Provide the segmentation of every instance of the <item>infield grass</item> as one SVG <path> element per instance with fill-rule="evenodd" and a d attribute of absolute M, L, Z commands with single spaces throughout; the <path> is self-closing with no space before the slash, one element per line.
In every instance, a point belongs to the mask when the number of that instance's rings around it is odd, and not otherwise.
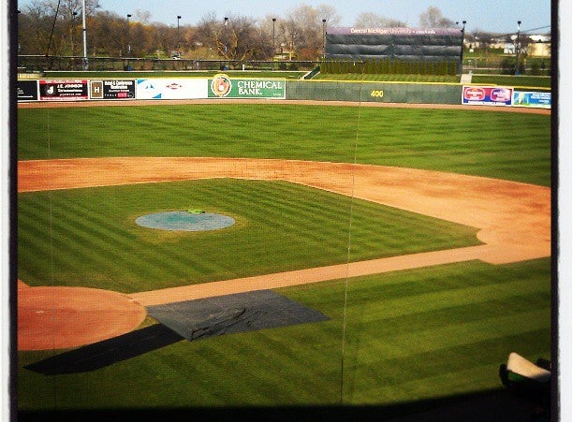
<path fill-rule="evenodd" d="M 212 180 L 42 192 L 21 194 L 19 201 L 19 276 L 31 285 L 60 285 L 94 287 L 129 293 L 204 282 L 344 263 L 349 259 L 354 261 L 479 244 L 475 229 L 371 203 L 284 182 L 266 182 L 231 180 Z M 176 210 L 183 211 L 191 206 L 233 217 L 237 223 L 230 228 L 209 232 L 173 232 L 140 227 L 135 222 L 136 218 L 151 213 Z M 352 234 L 352 249 L 348 254 L 348 239 Z M 352 227 L 350 231 L 350 207 L 352 206 Z"/>
<path fill-rule="evenodd" d="M 549 186 L 551 181 L 551 116 L 468 110 L 415 110 L 384 108 L 283 105 L 210 105 L 72 108 L 58 109 L 19 109 L 18 129 L 19 133 L 18 156 L 19 160 L 111 156 L 194 156 L 298 159 L 302 160 L 347 162 L 417 168 L 484 176 Z"/>

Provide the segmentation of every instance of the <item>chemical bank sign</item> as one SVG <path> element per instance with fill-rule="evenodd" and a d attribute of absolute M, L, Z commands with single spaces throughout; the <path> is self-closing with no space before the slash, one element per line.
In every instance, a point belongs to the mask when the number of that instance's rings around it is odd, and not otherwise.
<path fill-rule="evenodd" d="M 209 80 L 209 90 L 208 94 L 209 98 L 267 98 L 282 99 L 286 98 L 286 81 L 278 79 L 267 80 L 263 79 L 232 79 L 223 74 L 217 74 L 214 78 Z"/>

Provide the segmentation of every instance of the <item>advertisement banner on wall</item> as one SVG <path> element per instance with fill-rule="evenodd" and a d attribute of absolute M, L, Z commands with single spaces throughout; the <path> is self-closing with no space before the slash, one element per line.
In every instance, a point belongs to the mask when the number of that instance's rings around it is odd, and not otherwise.
<path fill-rule="evenodd" d="M 47 101 L 63 101 L 86 100 L 89 98 L 88 93 L 88 80 L 56 81 L 39 80 L 39 84 L 40 100 Z"/>
<path fill-rule="evenodd" d="M 286 99 L 286 80 L 278 79 L 267 80 L 259 79 L 232 79 L 223 74 L 213 76 L 215 77 L 209 80 L 209 98 L 248 98 L 271 99 Z"/>
<path fill-rule="evenodd" d="M 515 91 L 513 97 L 513 105 L 516 107 L 546 108 L 550 109 L 552 105 L 552 97 L 550 92 L 529 92 Z"/>
<path fill-rule="evenodd" d="M 462 96 L 462 104 L 467 105 L 477 105 L 500 106 L 511 106 L 513 97 L 513 88 L 501 87 L 473 86 L 464 86 Z"/>
<path fill-rule="evenodd" d="M 182 79 L 158 78 L 152 78 L 148 79 L 138 79 L 136 89 L 136 99 L 202 99 L 207 98 L 207 79 L 194 78 Z"/>
<path fill-rule="evenodd" d="M 120 99 L 135 99 L 135 80 L 105 80 L 101 81 L 91 81 L 90 86 L 90 99 L 103 99 L 107 100 Z"/>
<path fill-rule="evenodd" d="M 17 90 L 17 101 L 36 101 L 39 99 L 38 86 L 38 82 L 34 80 L 35 81 L 18 81 Z"/>

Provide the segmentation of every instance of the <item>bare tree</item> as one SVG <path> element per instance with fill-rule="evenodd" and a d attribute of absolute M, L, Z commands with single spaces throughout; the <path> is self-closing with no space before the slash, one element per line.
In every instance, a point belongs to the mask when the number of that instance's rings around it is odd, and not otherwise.
<path fill-rule="evenodd" d="M 354 26 L 358 28 L 378 28 L 401 27 L 407 27 L 407 23 L 397 20 L 388 18 L 378 14 L 371 12 L 363 12 L 356 18 Z"/>
<path fill-rule="evenodd" d="M 272 54 L 272 40 L 256 25 L 256 21 L 252 18 L 238 15 L 233 15 L 220 20 L 214 12 L 205 16 L 201 21 L 197 29 L 197 39 L 202 43 L 216 49 L 220 57 L 230 61 L 242 61 L 266 58 Z"/>
<path fill-rule="evenodd" d="M 67 54 L 73 55 L 77 53 L 81 22 L 82 6 L 81 0 L 33 0 L 21 13 L 19 21 L 19 42 L 21 46 L 21 53 L 30 54 L 58 55 Z M 90 17 L 96 15 L 96 10 L 100 8 L 99 0 L 86 0 L 86 16 Z"/>
<path fill-rule="evenodd" d="M 455 22 L 452 20 L 444 17 L 440 9 L 432 6 L 420 15 L 419 20 L 419 24 L 421 28 L 446 28 L 455 26 Z"/>
<path fill-rule="evenodd" d="M 289 52 L 304 60 L 314 60 L 321 55 L 324 44 L 324 30 L 330 26 L 335 26 L 339 23 L 340 19 L 336 12 L 335 8 L 325 5 L 321 5 L 316 8 L 306 5 L 302 5 L 293 10 L 285 20 L 281 20 L 280 27 L 280 35 L 282 43 Z"/>

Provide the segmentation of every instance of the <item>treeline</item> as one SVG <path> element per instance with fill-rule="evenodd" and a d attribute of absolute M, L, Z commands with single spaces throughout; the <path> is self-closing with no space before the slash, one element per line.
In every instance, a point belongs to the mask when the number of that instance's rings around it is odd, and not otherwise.
<path fill-rule="evenodd" d="M 324 61 L 321 65 L 321 73 L 330 74 L 372 74 L 395 75 L 425 75 L 448 76 L 455 76 L 458 71 L 458 62 L 454 61 L 435 61 L 398 59 L 384 58 L 386 59 L 374 60 L 376 59 L 361 61 L 346 60 Z"/>
<path fill-rule="evenodd" d="M 316 8 L 304 5 L 297 7 L 285 18 L 268 17 L 260 20 L 238 15 L 218 16 L 214 13 L 208 14 L 195 26 L 185 24 L 183 19 L 174 16 L 174 24 L 149 23 L 149 12 L 136 12 L 132 15 L 120 16 L 116 13 L 100 10 L 99 0 L 86 0 L 86 15 L 87 55 L 93 57 L 169 58 L 175 56 L 194 60 L 272 60 L 277 54 L 300 60 L 316 60 L 322 55 L 325 20 L 334 26 L 339 20 L 333 7 L 321 5 Z M 82 56 L 84 49 L 81 0 L 35 0 L 18 13 L 18 51 L 19 55 Z"/>

